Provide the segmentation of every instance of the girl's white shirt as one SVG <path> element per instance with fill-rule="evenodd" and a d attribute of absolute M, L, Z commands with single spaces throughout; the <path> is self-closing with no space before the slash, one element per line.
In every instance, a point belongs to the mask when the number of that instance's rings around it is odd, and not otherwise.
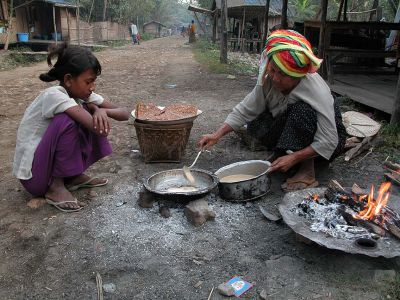
<path fill-rule="evenodd" d="M 61 86 L 57 85 L 49 88 L 41 92 L 31 104 L 27 108 L 21 121 L 17 134 L 16 148 L 14 157 L 13 170 L 13 174 L 19 179 L 27 180 L 32 178 L 31 169 L 35 152 L 41 140 L 53 117 L 57 114 L 62 113 L 74 106 L 81 105 L 84 101 L 80 99 L 75 99 L 70 97 L 65 89 Z M 92 93 L 87 102 L 93 103 L 100 106 L 104 100 L 102 96 Z"/>

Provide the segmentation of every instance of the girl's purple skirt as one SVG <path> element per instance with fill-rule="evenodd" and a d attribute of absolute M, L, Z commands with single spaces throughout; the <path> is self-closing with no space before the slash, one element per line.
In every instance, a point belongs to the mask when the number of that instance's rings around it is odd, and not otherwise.
<path fill-rule="evenodd" d="M 65 113 L 55 115 L 44 134 L 35 152 L 32 167 L 32 178 L 28 180 L 20 180 L 25 189 L 34 196 L 44 196 L 52 182 L 54 177 L 59 177 L 63 178 L 80 175 L 91 165 L 102 158 L 111 154 L 112 150 L 107 138 L 91 132 L 72 119 Z"/>

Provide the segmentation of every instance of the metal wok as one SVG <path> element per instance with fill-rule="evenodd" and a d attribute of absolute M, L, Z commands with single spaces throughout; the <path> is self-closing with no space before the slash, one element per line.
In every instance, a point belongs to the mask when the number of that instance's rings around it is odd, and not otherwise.
<path fill-rule="evenodd" d="M 217 186 L 218 182 L 218 178 L 214 175 L 207 171 L 199 169 L 191 169 L 191 172 L 195 179 L 196 190 L 188 191 L 183 190 L 186 187 L 190 187 L 190 183 L 188 181 L 184 176 L 182 169 L 172 169 L 170 170 L 162 171 L 154 174 L 145 180 L 144 185 L 147 190 L 153 193 L 164 196 L 198 196 L 203 195 L 208 193 Z M 175 188 L 183 188 L 182 191 L 174 191 L 172 192 L 168 189 L 172 189 Z"/>

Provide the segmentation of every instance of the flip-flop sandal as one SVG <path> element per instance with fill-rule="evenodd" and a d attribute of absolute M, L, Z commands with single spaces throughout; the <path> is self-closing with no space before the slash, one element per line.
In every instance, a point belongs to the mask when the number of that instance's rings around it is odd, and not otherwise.
<path fill-rule="evenodd" d="M 76 198 L 74 201 L 67 201 L 57 202 L 52 200 L 48 198 L 45 198 L 47 203 L 53 206 L 59 210 L 63 212 L 75 212 L 79 211 L 84 207 L 74 208 L 68 208 L 60 207 L 60 205 L 70 203 L 78 204 L 78 202 Z"/>
<path fill-rule="evenodd" d="M 100 183 L 96 184 L 89 184 L 94 180 L 99 179 L 101 178 L 94 177 L 92 178 L 91 178 L 85 182 L 75 185 L 68 187 L 68 191 L 75 191 L 81 188 L 87 188 L 100 187 L 105 185 L 108 183 L 108 179 L 105 179 L 105 182 Z"/>
<path fill-rule="evenodd" d="M 284 192 L 288 192 L 300 190 L 308 188 L 313 188 L 319 186 L 319 182 L 316 180 L 315 179 L 312 183 L 304 181 L 298 180 L 300 181 L 294 181 L 289 183 L 290 185 L 295 184 L 300 184 L 298 183 L 304 184 L 304 187 L 296 188 L 290 188 L 289 189 L 288 184 L 286 181 L 285 183 L 281 185 L 281 187 Z"/>

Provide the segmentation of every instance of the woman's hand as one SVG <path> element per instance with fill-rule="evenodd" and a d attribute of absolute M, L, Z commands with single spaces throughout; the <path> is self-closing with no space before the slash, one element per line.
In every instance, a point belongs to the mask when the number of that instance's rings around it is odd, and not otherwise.
<path fill-rule="evenodd" d="M 269 169 L 270 174 L 271 173 L 276 171 L 285 172 L 286 172 L 295 165 L 299 162 L 297 159 L 296 155 L 291 154 L 289 155 L 282 156 L 273 161 Z"/>
<path fill-rule="evenodd" d="M 106 109 L 99 108 L 94 111 L 92 116 L 93 118 L 93 127 L 96 133 L 97 133 L 103 136 L 107 136 L 109 134 L 110 130 L 110 124 Z"/>
<path fill-rule="evenodd" d="M 310 145 L 303 149 L 292 153 L 291 154 L 280 157 L 273 161 L 269 170 L 269 172 L 273 172 L 277 171 L 286 172 L 295 165 L 306 160 L 313 158 L 318 156 L 318 154 Z"/>
<path fill-rule="evenodd" d="M 198 147 L 203 150 L 204 149 L 209 149 L 219 141 L 219 138 L 216 133 L 212 133 L 214 134 L 207 134 L 202 136 L 198 143 Z"/>

